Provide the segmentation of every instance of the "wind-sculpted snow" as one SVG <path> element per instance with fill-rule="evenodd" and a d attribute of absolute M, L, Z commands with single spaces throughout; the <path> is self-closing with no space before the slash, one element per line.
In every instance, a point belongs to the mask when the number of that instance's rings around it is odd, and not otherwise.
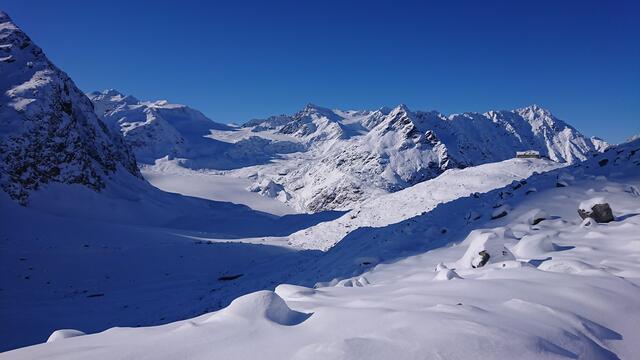
<path fill-rule="evenodd" d="M 92 104 L 67 75 L 50 62 L 39 47 L 11 21 L 7 14 L 0 12 L 0 187 L 14 199 L 25 205 L 31 192 L 51 183 L 81 184 L 97 191 L 102 190 L 110 179 L 125 176 L 141 177 L 135 160 L 118 133 L 111 132 L 95 115 Z"/>
<path fill-rule="evenodd" d="M 225 309 L 188 320 L 151 328 L 114 328 L 99 334 L 86 335 L 3 353 L 0 358 L 15 359 L 48 358 L 83 359 L 139 358 L 143 356 L 161 359 L 183 358 L 340 359 L 390 359 L 458 358 L 507 359 L 516 355 L 520 359 L 632 359 L 640 350 L 640 333 L 636 330 L 640 319 L 640 248 L 637 235 L 640 224 L 640 140 L 616 147 L 583 163 L 532 176 L 499 189 L 443 203 L 426 213 L 383 227 L 364 227 L 349 234 L 328 252 L 296 266 L 287 282 L 300 285 L 278 285 L 274 293 L 258 292 L 242 297 Z M 604 196 L 614 209 L 615 221 L 605 224 L 583 222 L 576 212 L 582 200 Z M 476 250 L 499 254 L 483 263 L 474 260 Z M 498 206 L 508 209 L 505 215 L 494 219 L 491 215 Z M 311 280 L 325 280 L 311 289 Z M 396 210 L 390 203 L 388 212 Z"/>

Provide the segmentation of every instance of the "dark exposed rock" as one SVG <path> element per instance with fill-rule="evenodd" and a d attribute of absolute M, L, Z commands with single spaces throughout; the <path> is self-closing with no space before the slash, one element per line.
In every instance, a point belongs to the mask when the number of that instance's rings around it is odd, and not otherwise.
<path fill-rule="evenodd" d="M 591 218 L 599 223 L 607 223 L 613 221 L 614 219 L 609 203 L 603 203 L 601 204 L 596 204 L 592 206 L 591 211 L 589 211 L 582 209 L 578 209 L 578 214 L 582 219 Z"/>
<path fill-rule="evenodd" d="M 229 281 L 237 279 L 243 276 L 243 274 L 234 274 L 232 275 L 224 275 L 219 277 L 218 280 L 221 281 Z"/>
<path fill-rule="evenodd" d="M 507 215 L 508 214 L 507 211 L 501 211 L 503 212 L 499 212 L 499 213 L 492 216 L 491 219 L 496 219 L 501 218 Z"/>
<path fill-rule="evenodd" d="M 482 267 L 489 261 L 490 257 L 489 253 L 484 250 L 483 250 L 478 253 L 481 257 L 481 259 L 479 263 L 475 266 L 472 265 L 473 268 L 477 268 Z"/>

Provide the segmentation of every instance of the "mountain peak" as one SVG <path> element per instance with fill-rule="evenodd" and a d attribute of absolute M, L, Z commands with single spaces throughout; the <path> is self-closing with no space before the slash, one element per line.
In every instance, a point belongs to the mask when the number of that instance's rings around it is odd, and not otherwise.
<path fill-rule="evenodd" d="M 115 89 L 111 88 L 112 89 L 106 89 L 100 92 L 100 94 L 108 96 L 120 96 L 124 97 L 124 94 Z"/>
<path fill-rule="evenodd" d="M 521 114 L 528 114 L 542 116 L 553 117 L 552 113 L 548 110 L 542 107 L 537 104 L 532 104 L 528 106 L 518 109 L 515 111 Z"/>
<path fill-rule="evenodd" d="M 0 11 L 0 23 L 11 22 L 13 22 L 12 21 L 9 15 L 5 12 L 1 10 Z"/>
<path fill-rule="evenodd" d="M 333 121 L 339 121 L 340 118 L 333 110 L 310 103 L 308 103 L 302 110 L 297 113 L 294 117 L 303 117 L 308 116 L 313 114 L 321 116 Z"/>
<path fill-rule="evenodd" d="M 311 112 L 324 113 L 331 112 L 333 111 L 327 108 L 323 107 L 322 107 L 312 103 L 307 103 L 301 111 L 307 113 Z"/>
<path fill-rule="evenodd" d="M 125 103 L 129 105 L 139 104 L 140 100 L 131 95 L 125 95 L 117 90 L 115 89 L 107 89 L 100 91 L 94 91 L 86 95 L 93 101 L 105 100 L 113 102 L 121 102 Z"/>
<path fill-rule="evenodd" d="M 409 113 L 411 112 L 408 107 L 404 104 L 399 104 L 399 105 L 392 109 L 389 113 L 389 114 L 394 115 L 405 113 Z"/>

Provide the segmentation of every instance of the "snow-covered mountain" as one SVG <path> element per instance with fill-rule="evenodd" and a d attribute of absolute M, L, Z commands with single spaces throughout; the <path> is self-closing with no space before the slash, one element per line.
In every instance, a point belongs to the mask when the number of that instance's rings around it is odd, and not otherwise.
<path fill-rule="evenodd" d="M 302 156 L 288 156 L 287 160 L 259 167 L 254 173 L 244 171 L 257 179 L 256 185 L 267 184 L 278 189 L 278 195 L 302 209 L 313 211 L 325 209 L 349 209 L 367 199 L 386 193 L 397 191 L 437 176 L 448 169 L 471 166 L 513 158 L 516 151 L 535 150 L 556 162 L 571 163 L 587 159 L 589 154 L 604 150 L 608 144 L 598 139 L 588 139 L 571 126 L 553 116 L 550 112 L 535 105 L 511 111 L 491 111 L 484 114 L 468 113 L 446 116 L 437 112 L 413 112 L 403 105 L 390 109 L 385 108 L 374 111 L 351 111 L 331 110 L 308 104 L 303 110 L 290 117 L 284 115 L 261 120 L 253 120 L 243 126 L 252 134 L 262 136 L 287 135 L 304 144 L 308 151 Z"/>
<path fill-rule="evenodd" d="M 182 166 L 200 169 L 233 170 L 224 174 L 237 178 L 249 179 L 253 182 L 247 190 L 280 200 L 299 210 L 315 212 L 330 209 L 351 209 L 366 199 L 397 191 L 437 176 L 448 169 L 466 167 L 513 158 L 517 150 L 536 150 L 555 162 L 572 163 L 586 159 L 589 154 L 604 150 L 608 144 L 597 138 L 587 139 L 572 127 L 536 105 L 511 111 L 491 111 L 484 114 L 468 113 L 446 116 L 437 112 L 411 112 L 404 104 L 392 109 L 384 108 L 374 111 L 351 111 L 333 110 L 310 104 L 292 116 L 282 115 L 248 121 L 241 129 L 218 124 L 207 119 L 200 113 L 185 106 L 169 104 L 163 101 L 145 102 L 110 90 L 90 95 L 98 113 L 105 121 L 121 131 L 141 163 L 152 164 L 159 158 L 175 159 Z"/>
<path fill-rule="evenodd" d="M 40 48 L 32 42 L 30 38 L 14 24 L 6 13 L 0 12 L 0 187 L 14 199 L 25 204 L 31 192 L 49 183 L 82 184 L 96 191 L 102 190 L 110 179 L 126 176 L 141 177 L 134 158 L 123 141 L 120 134 L 112 132 L 94 113 L 92 104 L 67 75 L 50 62 Z"/>
<path fill-rule="evenodd" d="M 215 123 L 197 111 L 183 105 L 170 104 L 165 101 L 141 101 L 113 90 L 90 93 L 98 115 L 115 129 L 119 129 L 134 150 L 139 162 L 152 165 L 159 158 L 178 159 L 182 166 L 200 169 L 235 170 L 228 175 L 253 180 L 249 190 L 280 200 L 299 210 L 315 212 L 330 209 L 350 209 L 368 198 L 399 190 L 437 176 L 446 170 L 505 160 L 514 157 L 516 151 L 535 150 L 556 162 L 572 163 L 586 159 L 590 153 L 604 150 L 608 144 L 597 138 L 587 139 L 571 126 L 553 116 L 550 112 L 535 105 L 511 111 L 491 111 L 484 114 L 466 113 L 447 116 L 437 112 L 413 112 L 403 105 L 371 111 L 351 111 L 333 110 L 310 104 L 294 115 L 282 115 L 252 120 L 237 128 Z"/>
<path fill-rule="evenodd" d="M 214 122 L 198 111 L 184 105 L 171 103 L 165 100 L 149 101 L 141 101 L 130 95 L 126 96 L 116 90 L 110 89 L 99 92 L 93 92 L 87 95 L 94 104 L 96 113 L 110 128 L 121 133 L 134 152 L 139 164 L 154 164 L 157 159 L 180 159 L 179 164 L 188 168 L 230 169 L 258 164 L 270 161 L 277 154 L 286 154 L 303 149 L 299 144 L 283 141 L 273 141 L 269 139 L 255 136 L 233 143 L 211 137 L 211 131 L 234 132 L 234 127 Z"/>
<path fill-rule="evenodd" d="M 195 158 L 202 156 L 218 156 L 223 151 L 221 143 L 206 137 L 213 130 L 231 130 L 229 126 L 213 122 L 200 112 L 183 105 L 169 103 L 165 100 L 153 101 L 141 101 L 132 96 L 126 96 L 112 89 L 99 92 L 94 92 L 87 95 L 94 104 L 96 113 L 102 119 L 113 129 L 121 132 L 134 151 L 137 159 L 143 163 L 153 163 L 156 159 L 164 157 Z"/>

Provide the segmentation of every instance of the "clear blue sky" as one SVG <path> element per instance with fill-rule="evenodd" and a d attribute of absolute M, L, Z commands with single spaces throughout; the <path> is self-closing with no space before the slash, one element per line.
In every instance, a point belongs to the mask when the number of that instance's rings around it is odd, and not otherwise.
<path fill-rule="evenodd" d="M 162 98 L 192 106 L 217 121 L 241 123 L 251 118 L 294 112 L 309 102 L 328 107 L 355 109 L 372 109 L 404 103 L 414 110 L 438 110 L 446 113 L 520 107 L 533 103 L 541 104 L 585 133 L 617 143 L 640 130 L 640 1 L 436 1 L 375 3 L 371 1 L 173 1 L 1 0 L 0 6 L 40 45 L 54 62 L 68 73 L 85 92 L 112 87 L 142 99 Z"/>

